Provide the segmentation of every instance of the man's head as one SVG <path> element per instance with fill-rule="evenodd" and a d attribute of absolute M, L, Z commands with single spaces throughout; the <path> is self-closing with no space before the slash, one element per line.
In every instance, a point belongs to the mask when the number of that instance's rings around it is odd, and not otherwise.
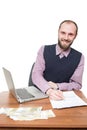
<path fill-rule="evenodd" d="M 77 24 L 73 21 L 70 20 L 66 20 L 62 22 L 59 27 L 58 32 L 58 43 L 61 49 L 66 50 L 70 47 L 76 37 L 78 32 L 78 28 Z"/>

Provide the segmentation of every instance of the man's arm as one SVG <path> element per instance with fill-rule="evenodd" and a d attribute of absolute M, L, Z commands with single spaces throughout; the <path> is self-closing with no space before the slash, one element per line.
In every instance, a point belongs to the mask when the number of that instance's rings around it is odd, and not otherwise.
<path fill-rule="evenodd" d="M 57 87 L 58 86 L 60 90 L 74 90 L 72 89 L 77 90 L 78 90 L 82 88 L 82 80 L 84 68 L 84 57 L 82 54 L 80 62 L 74 73 L 70 79 L 69 83 L 64 83 L 66 82 L 61 83 L 57 83 Z"/>
<path fill-rule="evenodd" d="M 35 85 L 39 87 L 38 88 L 48 95 L 50 99 L 57 100 L 62 100 L 64 98 L 63 95 L 62 91 L 54 89 L 53 90 L 51 84 L 49 84 L 49 82 L 44 79 L 43 74 L 43 73 L 45 69 L 45 62 L 43 57 L 44 45 L 43 48 L 42 46 L 38 52 L 37 58 L 32 72 L 32 80 Z"/>
<path fill-rule="evenodd" d="M 45 63 L 43 55 L 44 50 L 44 46 L 43 46 L 39 49 L 38 53 L 35 63 L 32 73 L 32 80 L 35 85 L 39 87 L 38 88 L 44 92 L 44 93 L 49 89 L 51 88 L 47 81 L 44 79 L 43 74 L 43 73 L 45 69 Z"/>

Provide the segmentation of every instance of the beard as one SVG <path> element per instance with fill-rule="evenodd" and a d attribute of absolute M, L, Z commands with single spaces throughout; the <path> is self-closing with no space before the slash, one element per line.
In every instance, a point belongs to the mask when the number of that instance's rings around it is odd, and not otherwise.
<path fill-rule="evenodd" d="M 62 45 L 62 44 L 58 38 L 58 43 L 59 47 L 65 51 L 69 49 L 73 42 L 72 42 L 68 45 Z M 67 42 L 67 43 L 71 41 L 65 40 L 61 40 L 66 42 Z"/>

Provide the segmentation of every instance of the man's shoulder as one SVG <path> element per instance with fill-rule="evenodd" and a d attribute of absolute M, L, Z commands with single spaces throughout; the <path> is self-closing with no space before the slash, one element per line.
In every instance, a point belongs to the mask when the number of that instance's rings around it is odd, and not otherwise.
<path fill-rule="evenodd" d="M 53 48 L 55 48 L 56 44 L 52 44 L 48 45 L 43 45 L 40 47 L 38 52 L 44 52 L 45 50 L 49 50 Z"/>
<path fill-rule="evenodd" d="M 56 46 L 56 44 L 52 44 L 48 45 L 45 45 L 45 47 L 49 47 Z"/>
<path fill-rule="evenodd" d="M 45 44 L 44 49 L 48 49 L 48 50 L 52 49 L 53 50 L 56 46 L 56 44 L 52 44 L 50 45 L 46 45 Z"/>

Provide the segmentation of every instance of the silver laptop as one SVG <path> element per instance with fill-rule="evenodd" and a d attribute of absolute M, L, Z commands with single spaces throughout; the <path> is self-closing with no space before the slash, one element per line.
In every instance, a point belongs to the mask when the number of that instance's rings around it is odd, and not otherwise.
<path fill-rule="evenodd" d="M 14 85 L 14 83 L 12 77 L 11 72 L 7 70 L 7 69 L 3 67 L 3 70 L 7 84 L 8 88 L 11 93 L 16 99 L 19 103 L 23 103 L 24 102 L 38 99 L 47 98 L 48 96 L 42 92 L 37 88 L 33 86 L 26 87 L 24 88 L 20 88 L 16 89 Z"/>

